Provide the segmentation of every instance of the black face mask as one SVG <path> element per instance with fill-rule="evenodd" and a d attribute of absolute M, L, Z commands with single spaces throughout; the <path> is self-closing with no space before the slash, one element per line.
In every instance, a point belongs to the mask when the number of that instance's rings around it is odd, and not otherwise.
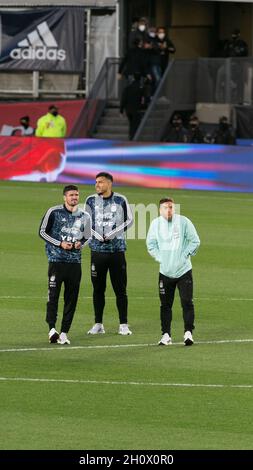
<path fill-rule="evenodd" d="M 22 121 L 20 122 L 22 126 L 26 129 L 30 126 L 29 125 L 26 121 Z"/>
<path fill-rule="evenodd" d="M 54 110 L 56 111 L 51 111 L 51 114 L 56 117 L 58 115 L 58 111 Z"/>

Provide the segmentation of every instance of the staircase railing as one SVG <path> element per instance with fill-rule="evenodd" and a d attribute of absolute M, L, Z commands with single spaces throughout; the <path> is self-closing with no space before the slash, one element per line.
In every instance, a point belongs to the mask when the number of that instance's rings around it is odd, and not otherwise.
<path fill-rule="evenodd" d="M 161 141 L 169 121 L 175 110 L 195 109 L 196 100 L 194 83 L 196 79 L 196 60 L 188 61 L 172 60 L 168 65 L 166 70 L 163 76 L 147 110 L 134 137 L 134 141 Z M 188 82 L 188 86 L 182 86 L 184 69 L 187 69 Z"/>
<path fill-rule="evenodd" d="M 165 72 L 148 109 L 145 114 L 133 140 L 144 141 L 160 141 L 174 111 L 194 110 L 198 102 L 207 103 L 253 104 L 253 57 L 244 57 L 242 58 L 209 58 L 187 59 L 177 59 L 170 62 Z M 103 65 L 88 97 L 87 102 L 72 133 L 73 137 L 80 135 L 84 136 L 90 136 L 97 122 L 103 111 L 108 100 L 119 100 L 124 82 L 116 80 L 120 58 L 108 58 Z"/>
<path fill-rule="evenodd" d="M 103 113 L 105 107 L 108 100 L 118 100 L 120 95 L 121 86 L 117 80 L 117 73 L 120 60 L 119 58 L 107 58 L 104 63 L 98 75 L 86 100 L 85 106 L 81 112 L 78 120 L 71 133 L 71 137 L 76 137 L 80 136 L 85 137 L 90 137 L 98 121 Z"/>
<path fill-rule="evenodd" d="M 232 105 L 244 104 L 251 105 L 253 102 L 253 57 L 241 57 L 239 58 L 201 58 L 189 60 L 187 59 L 177 59 L 169 64 L 149 107 L 143 118 L 134 138 L 135 141 L 161 141 L 172 114 L 176 111 L 190 110 L 194 111 L 197 103 L 228 104 Z"/>

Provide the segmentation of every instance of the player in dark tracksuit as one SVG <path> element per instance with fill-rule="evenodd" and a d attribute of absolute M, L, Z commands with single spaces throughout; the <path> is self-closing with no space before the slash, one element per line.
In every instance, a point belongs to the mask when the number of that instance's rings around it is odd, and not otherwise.
<path fill-rule="evenodd" d="M 65 187 L 63 191 L 64 197 L 64 204 L 49 208 L 42 220 L 39 231 L 39 235 L 46 241 L 46 253 L 49 261 L 48 274 L 48 296 L 46 320 L 49 326 L 49 343 L 70 344 L 67 334 L 71 325 L 75 311 L 78 297 L 81 278 L 81 249 L 87 242 L 91 234 L 91 222 L 89 214 L 78 208 L 79 196 L 78 188 L 74 185 L 70 185 Z M 64 308 L 60 336 L 55 327 L 57 318 L 58 304 L 62 283 L 64 283 Z"/>
<path fill-rule="evenodd" d="M 96 175 L 96 191 L 97 193 L 88 197 L 85 204 L 85 210 L 90 214 L 92 222 L 92 238 L 89 243 L 91 250 L 91 278 L 93 286 L 93 300 L 95 316 L 95 324 L 88 332 L 88 334 L 96 334 L 105 332 L 103 324 L 103 312 L 105 304 L 106 276 L 109 269 L 112 286 L 115 292 L 120 324 L 119 329 L 119 334 L 128 336 L 131 332 L 128 327 L 127 318 L 127 312 L 128 302 L 126 289 L 127 283 L 127 276 L 125 254 L 126 248 L 126 244 L 124 232 L 132 223 L 133 219 L 130 207 L 126 198 L 122 195 L 112 191 L 112 186 L 113 178 L 109 173 L 103 172 Z"/>

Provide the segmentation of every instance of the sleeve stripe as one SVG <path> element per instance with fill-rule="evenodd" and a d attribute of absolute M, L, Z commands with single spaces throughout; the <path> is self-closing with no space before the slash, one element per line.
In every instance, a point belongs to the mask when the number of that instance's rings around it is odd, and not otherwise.
<path fill-rule="evenodd" d="M 40 236 L 46 241 L 56 246 L 60 246 L 61 243 L 62 242 L 51 237 L 46 232 L 46 230 L 49 218 L 51 214 L 54 210 L 60 209 L 64 206 L 60 205 L 57 205 L 59 206 L 55 206 L 49 209 L 45 215 L 43 220 L 42 221 L 40 229 Z"/>
<path fill-rule="evenodd" d="M 99 241 L 103 241 L 104 240 L 102 236 L 97 232 L 93 229 L 91 229 L 92 236 L 93 234 L 97 240 L 98 239 Z"/>
<path fill-rule="evenodd" d="M 108 233 L 107 232 L 107 236 L 110 236 L 115 234 L 121 231 L 125 228 L 133 224 L 133 215 L 129 204 L 128 201 L 125 196 L 121 195 L 120 195 L 117 193 L 115 193 L 115 194 L 120 196 L 124 201 L 126 205 L 127 211 L 127 220 L 124 221 L 120 226 L 113 230 Z"/>

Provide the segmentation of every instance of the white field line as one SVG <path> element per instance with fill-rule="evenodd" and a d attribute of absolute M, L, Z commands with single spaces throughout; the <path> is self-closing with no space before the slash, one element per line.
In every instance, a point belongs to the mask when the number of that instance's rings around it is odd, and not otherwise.
<path fill-rule="evenodd" d="M 229 297 L 225 298 L 221 297 L 194 297 L 195 300 L 204 301 L 253 301 L 253 298 L 237 298 Z M 47 296 L 22 296 L 2 295 L 4 296 L 0 296 L 0 299 L 7 300 L 18 300 L 22 299 L 33 300 L 43 300 L 47 299 Z M 141 300 L 152 299 L 159 299 L 158 295 L 156 296 L 130 296 L 131 299 Z M 80 300 L 85 299 L 91 299 L 94 297 L 90 296 L 80 296 Z M 111 296 L 107 296 L 107 299 L 115 299 L 115 297 Z"/>
<path fill-rule="evenodd" d="M 201 388 L 217 388 L 222 389 L 226 388 L 233 389 L 253 389 L 253 384 L 243 384 L 239 385 L 233 384 L 212 384 L 190 383 L 177 383 L 169 382 L 165 383 L 157 382 L 140 382 L 130 381 L 90 380 L 67 379 L 41 378 L 19 377 L 0 377 L 0 381 L 5 382 L 28 382 L 51 383 L 80 384 L 89 385 L 120 385 L 133 386 L 156 387 L 173 387 L 192 388 L 196 387 Z"/>
<path fill-rule="evenodd" d="M 0 349 L 0 353 L 11 352 L 26 352 L 57 351 L 76 350 L 85 350 L 94 349 L 96 350 L 128 348 L 149 347 L 158 346 L 158 343 L 138 343 L 134 344 L 127 344 L 105 345 L 97 345 L 77 346 L 73 346 L 65 345 L 64 347 L 60 345 L 51 345 L 51 347 L 33 348 L 16 348 Z M 253 343 L 253 338 L 248 339 L 215 340 L 205 341 L 195 341 L 193 345 L 218 344 L 224 344 L 247 343 Z M 178 346 L 179 345 L 183 346 L 183 342 L 174 342 L 167 348 L 169 349 L 174 346 Z M 165 346 L 161 349 L 167 349 Z"/>

